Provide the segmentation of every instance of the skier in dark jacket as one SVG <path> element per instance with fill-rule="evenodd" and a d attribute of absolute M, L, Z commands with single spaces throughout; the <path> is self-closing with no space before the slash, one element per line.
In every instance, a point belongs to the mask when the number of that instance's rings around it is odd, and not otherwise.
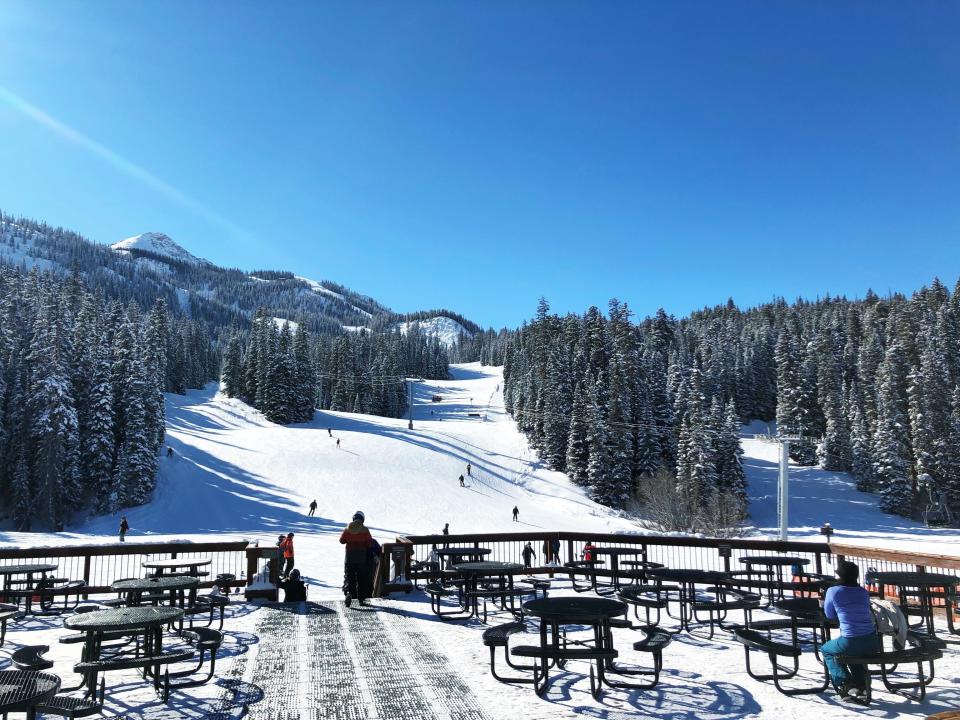
<path fill-rule="evenodd" d="M 309 509 L 308 516 L 312 517 L 314 516 L 318 505 L 315 498 L 309 505 Z"/>
<path fill-rule="evenodd" d="M 351 523 L 345 528 L 340 537 L 340 543 L 346 545 L 345 552 L 345 577 L 344 586 L 345 602 L 349 608 L 352 599 L 358 599 L 362 605 L 369 594 L 368 583 L 369 576 L 368 551 L 372 545 L 373 540 L 368 530 L 364 525 L 365 517 L 363 512 L 357 511 L 353 516 Z"/>
<path fill-rule="evenodd" d="M 524 563 L 524 568 L 530 568 L 532 563 L 533 558 L 535 558 L 535 553 L 530 542 L 527 542 L 522 551 L 522 555 Z"/>
<path fill-rule="evenodd" d="M 125 535 L 129 529 L 129 525 L 127 520 L 124 515 L 121 519 L 119 527 L 119 542 L 125 542 Z"/>
<path fill-rule="evenodd" d="M 517 506 L 515 506 L 512 511 L 513 520 L 514 522 L 518 522 L 519 510 Z"/>
<path fill-rule="evenodd" d="M 461 474 L 459 477 L 459 483 L 461 487 L 464 487 L 465 485 L 465 480 L 463 475 Z"/>

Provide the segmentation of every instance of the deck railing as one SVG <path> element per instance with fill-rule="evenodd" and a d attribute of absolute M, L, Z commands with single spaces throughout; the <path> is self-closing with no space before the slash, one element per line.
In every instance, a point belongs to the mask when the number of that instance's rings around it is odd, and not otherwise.
<path fill-rule="evenodd" d="M 532 572 L 557 572 L 557 568 L 544 565 L 543 543 L 560 540 L 560 563 L 581 558 L 584 546 L 589 542 L 595 546 L 631 547 L 638 550 L 638 559 L 658 562 L 670 567 L 733 571 L 747 568 L 740 560 L 747 556 L 782 554 L 808 559 L 805 571 L 820 574 L 832 574 L 838 561 L 844 559 L 859 563 L 863 577 L 871 568 L 878 571 L 903 570 L 957 574 L 960 570 L 960 556 L 916 553 L 911 551 L 869 548 L 845 543 L 829 543 L 821 541 L 788 541 L 753 539 L 729 539 L 650 535 L 561 532 L 519 532 L 447 535 L 429 535 L 398 537 L 396 544 L 408 546 L 406 576 L 415 579 L 426 577 L 426 573 L 409 570 L 411 562 L 427 560 L 432 550 L 446 546 L 469 546 L 490 548 L 489 560 L 522 562 L 522 549 L 529 541 L 537 555 Z M 396 569 L 383 562 L 383 580 L 396 573 Z M 609 568 L 597 567 L 598 575 L 609 575 Z"/>
<path fill-rule="evenodd" d="M 201 583 L 201 587 L 212 587 L 216 575 L 227 573 L 235 575 L 234 587 L 246 585 L 247 560 L 246 553 L 248 542 L 244 541 L 191 543 L 129 543 L 102 545 L 69 545 L 53 547 L 0 548 L 0 565 L 31 563 L 57 564 L 56 576 L 87 582 L 87 594 L 110 593 L 110 584 L 118 579 L 143 577 L 146 571 L 140 565 L 146 559 L 208 557 L 212 560 L 211 565 L 200 569 L 209 573 Z"/>

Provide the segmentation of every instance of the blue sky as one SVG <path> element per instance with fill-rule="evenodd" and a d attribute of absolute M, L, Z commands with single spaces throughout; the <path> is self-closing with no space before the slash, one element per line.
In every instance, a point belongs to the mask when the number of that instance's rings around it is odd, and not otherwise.
<path fill-rule="evenodd" d="M 484 325 L 513 326 L 532 315 L 540 294 L 559 312 L 576 311 L 618 296 L 642 316 L 662 306 L 677 315 L 733 297 L 741 306 L 783 297 L 913 290 L 937 275 L 951 285 L 960 273 L 960 4 L 949 2 L 520 2 L 421 3 L 65 2 L 5 0 L 0 6 L 0 209 L 68 227 L 104 244 L 147 230 L 164 231 L 195 254 L 234 267 L 282 269 L 342 283 L 401 311 L 446 306 Z"/>

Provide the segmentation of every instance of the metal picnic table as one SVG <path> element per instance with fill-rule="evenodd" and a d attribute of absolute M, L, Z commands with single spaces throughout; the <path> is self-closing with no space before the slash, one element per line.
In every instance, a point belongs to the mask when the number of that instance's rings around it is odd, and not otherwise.
<path fill-rule="evenodd" d="M 34 720 L 36 713 L 36 707 L 46 702 L 56 695 L 61 685 L 61 679 L 56 675 L 42 672 L 5 670 L 0 672 L 0 715 L 6 717 L 7 713 L 20 712 L 26 713 L 27 720 Z"/>
<path fill-rule="evenodd" d="M 4 597 L 25 598 L 25 609 L 26 613 L 32 613 L 32 600 L 37 591 L 36 587 L 46 579 L 46 574 L 57 569 L 58 565 L 50 563 L 29 563 L 31 564 L 0 565 L 0 577 L 4 577 L 3 588 L 0 593 Z M 26 580 L 14 580 L 16 575 L 26 575 Z M 41 577 L 35 585 L 33 578 L 38 573 Z M 13 589 L 14 584 L 23 585 L 23 589 Z"/>

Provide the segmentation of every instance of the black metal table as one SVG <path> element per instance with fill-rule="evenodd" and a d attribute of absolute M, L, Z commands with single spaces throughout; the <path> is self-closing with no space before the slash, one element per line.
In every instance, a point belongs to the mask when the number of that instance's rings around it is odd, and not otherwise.
<path fill-rule="evenodd" d="M 820 602 L 817 598 L 789 598 L 775 601 L 769 608 L 771 612 L 788 617 L 791 621 L 791 632 L 793 645 L 799 648 L 799 630 L 801 626 L 811 629 L 813 633 L 813 643 L 816 656 L 820 659 L 818 647 L 830 639 L 830 628 L 835 625 L 824 613 Z M 818 629 L 820 634 L 818 638 Z"/>
<path fill-rule="evenodd" d="M 470 610 L 471 616 L 479 616 L 479 603 L 476 595 L 471 596 L 470 593 L 477 593 L 480 578 L 498 578 L 500 588 L 513 592 L 513 575 L 525 571 L 525 567 L 518 563 L 495 561 L 475 561 L 477 562 L 458 563 L 452 566 L 456 573 L 464 576 L 466 580 L 464 588 L 464 608 Z M 512 595 L 511 597 L 511 611 L 515 612 Z M 486 607 L 483 612 L 486 616 Z"/>
<path fill-rule="evenodd" d="M 40 574 L 40 579 L 36 584 L 43 583 L 46 579 L 46 574 L 57 569 L 58 565 L 50 563 L 26 563 L 28 564 L 0 565 L 0 577 L 4 578 L 3 587 L 0 591 L 0 595 L 13 598 L 25 598 L 25 609 L 26 613 L 32 613 L 32 599 L 36 590 L 35 584 L 33 579 L 35 575 Z M 18 575 L 26 575 L 26 579 L 22 581 L 12 579 Z M 23 589 L 13 589 L 12 584 L 23 585 Z"/>
<path fill-rule="evenodd" d="M 777 599 L 783 599 L 783 587 L 784 581 L 783 577 L 784 567 L 806 566 L 810 562 L 808 558 L 778 555 L 770 556 L 750 556 L 742 557 L 738 560 L 747 567 L 747 583 L 749 587 L 755 573 L 766 582 L 755 584 L 758 589 L 766 589 L 768 604 L 772 605 Z"/>
<path fill-rule="evenodd" d="M 690 625 L 693 618 L 693 605 L 696 600 L 696 585 L 709 585 L 721 588 L 729 586 L 731 581 L 729 574 L 724 572 L 698 569 L 670 568 L 655 568 L 647 571 L 647 575 L 655 580 L 660 584 L 664 581 L 678 583 L 679 589 L 678 601 L 680 613 L 679 619 L 681 629 L 690 632 Z"/>
<path fill-rule="evenodd" d="M 33 720 L 35 716 L 35 708 L 51 699 L 60 689 L 61 681 L 58 676 L 48 673 L 28 671 L 14 671 L 6 670 L 0 672 L 0 715 L 6 717 L 6 713 L 25 712 L 28 720 Z"/>
<path fill-rule="evenodd" d="M 433 551 L 437 557 L 444 559 L 444 565 L 445 569 L 450 569 L 451 565 L 456 563 L 464 558 L 467 558 L 472 561 L 480 561 L 486 556 L 492 553 L 491 548 L 469 547 L 445 547 L 436 549 Z"/>
<path fill-rule="evenodd" d="M 187 568 L 188 575 L 195 576 L 199 576 L 200 572 L 198 568 L 211 565 L 212 561 L 210 558 L 168 558 L 170 559 L 146 560 L 141 563 L 142 568 L 155 570 L 157 575 L 161 575 L 166 571 L 174 572 L 182 568 Z"/>
<path fill-rule="evenodd" d="M 606 547 L 593 547 L 593 556 L 608 555 L 610 558 L 611 582 L 614 588 L 620 589 L 619 566 L 619 557 L 624 556 L 628 557 L 643 554 L 642 548 Z"/>
<path fill-rule="evenodd" d="M 945 574 L 920 572 L 875 572 L 870 575 L 871 580 L 881 586 L 881 595 L 885 597 L 885 588 L 890 585 L 897 588 L 898 600 L 901 610 L 905 615 L 912 615 L 920 618 L 919 627 L 931 636 L 935 636 L 934 610 L 936 601 L 940 600 L 944 603 L 948 629 L 951 634 L 960 634 L 960 629 L 955 628 L 954 609 L 960 577 Z M 910 604 L 910 598 L 916 598 L 917 604 Z"/>
<path fill-rule="evenodd" d="M 185 592 L 190 590 L 191 607 L 195 598 L 195 593 L 199 585 L 199 578 L 191 576 L 169 575 L 162 575 L 156 577 L 129 579 L 118 581 L 111 584 L 111 590 L 127 593 L 128 605 L 135 606 L 140 604 L 143 593 L 150 593 L 154 596 L 151 599 L 152 604 L 157 604 L 164 593 L 169 593 L 169 605 L 184 608 L 185 604 Z"/>
<path fill-rule="evenodd" d="M 163 627 L 169 623 L 179 620 L 183 617 L 183 610 L 175 607 L 138 606 L 96 611 L 70 616 L 64 620 L 64 627 L 86 633 L 82 657 L 83 662 L 92 662 L 100 659 L 100 645 L 104 633 L 128 631 L 133 634 L 144 634 L 144 652 L 149 656 L 161 654 L 163 645 Z M 85 679 L 89 695 L 93 695 L 96 690 L 97 671 L 88 672 Z M 154 687 L 159 691 L 160 667 L 159 663 L 153 666 Z"/>
<path fill-rule="evenodd" d="M 540 666 L 534 680 L 538 694 L 542 694 L 546 688 L 551 660 L 555 660 L 558 668 L 564 668 L 563 650 L 568 646 L 565 635 L 561 646 L 561 627 L 569 625 L 588 626 L 593 629 L 593 643 L 585 645 L 588 649 L 615 651 L 610 623 L 611 619 L 627 614 L 627 605 L 621 601 L 597 597 L 547 597 L 529 601 L 523 604 L 524 611 L 529 615 L 540 619 L 540 647 L 542 652 L 538 659 Z M 606 676 L 606 670 L 612 667 L 612 658 L 596 660 L 598 682 L 614 688 L 629 689 L 643 687 L 635 684 L 609 680 Z M 591 667 L 591 687 L 593 684 L 593 671 Z"/>

